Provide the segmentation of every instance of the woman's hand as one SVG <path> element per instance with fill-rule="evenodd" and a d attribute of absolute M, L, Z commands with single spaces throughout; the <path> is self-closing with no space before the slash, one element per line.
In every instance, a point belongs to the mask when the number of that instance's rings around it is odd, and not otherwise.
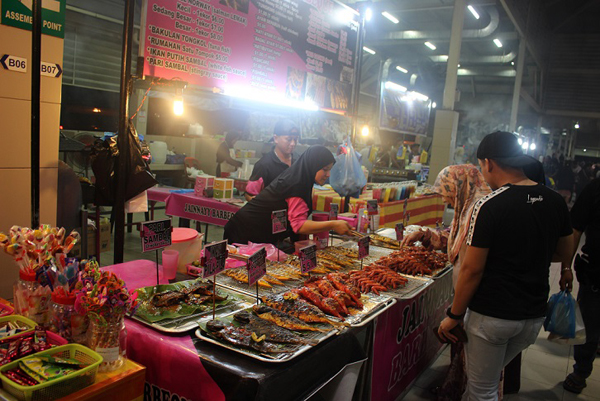
<path fill-rule="evenodd" d="M 422 241 L 424 237 L 426 232 L 422 230 L 418 230 L 410 233 L 404 237 L 401 243 L 401 246 L 407 246 L 411 245 L 415 242 L 418 241 Z"/>
<path fill-rule="evenodd" d="M 349 235 L 352 230 L 352 228 L 347 221 L 343 220 L 334 220 L 336 221 L 331 221 L 332 225 L 331 229 L 340 235 Z"/>
<path fill-rule="evenodd" d="M 456 320 L 446 317 L 440 324 L 438 329 L 438 333 L 442 338 L 446 338 L 455 344 L 458 340 L 457 337 L 449 332 L 461 322 Z"/>

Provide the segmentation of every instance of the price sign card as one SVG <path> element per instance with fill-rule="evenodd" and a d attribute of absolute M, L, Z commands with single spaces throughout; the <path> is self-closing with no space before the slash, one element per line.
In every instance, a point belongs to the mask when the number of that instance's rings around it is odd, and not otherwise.
<path fill-rule="evenodd" d="M 166 219 L 158 220 L 141 223 L 142 252 L 146 252 L 166 247 L 171 245 L 172 224 L 170 218 Z"/>
<path fill-rule="evenodd" d="M 210 244 L 205 246 L 204 251 L 204 257 L 202 258 L 203 272 L 202 277 L 205 278 L 216 275 L 224 270 L 226 260 L 228 256 L 227 241 L 225 240 Z"/>
<path fill-rule="evenodd" d="M 367 209 L 368 215 L 376 215 L 377 213 L 378 208 L 378 204 L 377 200 L 373 199 L 374 200 L 367 200 Z"/>
<path fill-rule="evenodd" d="M 283 232 L 287 230 L 287 208 L 282 210 L 274 211 L 272 213 L 272 233 L 275 234 Z"/>
<path fill-rule="evenodd" d="M 267 253 L 264 247 L 259 250 L 249 257 L 247 266 L 248 274 L 248 283 L 250 287 L 254 284 L 266 274 L 266 261 Z"/>
<path fill-rule="evenodd" d="M 316 268 L 317 264 L 317 249 L 316 245 L 309 245 L 309 246 L 299 249 L 299 254 L 301 262 L 301 273 L 307 273 Z"/>
<path fill-rule="evenodd" d="M 337 218 L 339 210 L 339 205 L 337 204 L 332 203 L 331 205 L 330 203 L 329 220 L 337 220 Z"/>
<path fill-rule="evenodd" d="M 358 259 L 362 259 L 369 255 L 370 236 L 365 236 L 361 237 L 358 241 Z"/>
<path fill-rule="evenodd" d="M 404 224 L 402 223 L 397 223 L 395 226 L 396 236 L 398 241 L 399 241 L 403 240 L 403 236 Z"/>

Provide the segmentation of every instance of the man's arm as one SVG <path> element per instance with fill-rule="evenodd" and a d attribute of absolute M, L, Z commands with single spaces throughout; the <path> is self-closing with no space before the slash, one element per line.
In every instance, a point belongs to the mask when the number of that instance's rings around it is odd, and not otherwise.
<path fill-rule="evenodd" d="M 480 283 L 484 270 L 489 250 L 489 248 L 479 248 L 468 245 L 464 261 L 461 266 L 455 290 L 455 294 L 451 309 L 452 315 L 462 316 L 466 311 L 468 306 Z M 448 332 L 461 322 L 461 320 L 452 319 L 448 317 L 441 322 L 438 332 L 454 342 L 458 339 Z"/>
<path fill-rule="evenodd" d="M 573 273 L 571 268 L 574 256 L 578 247 L 579 242 L 581 238 L 582 233 L 574 228 L 573 234 L 559 238 L 555 252 L 552 259 L 552 262 L 561 262 L 561 275 L 559 285 L 561 290 L 572 290 Z"/>

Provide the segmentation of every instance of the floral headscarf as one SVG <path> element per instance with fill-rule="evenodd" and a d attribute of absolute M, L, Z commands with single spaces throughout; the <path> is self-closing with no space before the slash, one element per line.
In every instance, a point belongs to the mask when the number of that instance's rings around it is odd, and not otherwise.
<path fill-rule="evenodd" d="M 449 260 L 454 263 L 457 258 L 469 228 L 470 219 L 473 211 L 473 207 L 477 201 L 491 191 L 480 171 L 473 165 L 462 164 L 445 167 L 438 175 L 433 187 L 433 191 L 443 196 L 448 200 L 451 200 L 451 205 L 455 211 L 448 240 L 448 252 Z"/>

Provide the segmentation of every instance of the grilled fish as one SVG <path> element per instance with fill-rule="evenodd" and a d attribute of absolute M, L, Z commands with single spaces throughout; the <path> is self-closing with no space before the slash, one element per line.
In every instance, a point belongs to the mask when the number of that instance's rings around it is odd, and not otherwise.
<path fill-rule="evenodd" d="M 266 336 L 265 341 L 275 343 L 305 345 L 316 345 L 318 342 L 314 340 L 306 339 L 298 335 L 267 320 L 255 316 L 247 311 L 241 311 L 232 316 L 235 320 L 245 325 L 246 328 L 260 337 L 264 335 Z"/>
<path fill-rule="evenodd" d="M 289 293 L 269 296 L 263 296 L 261 299 L 266 305 L 296 317 L 305 322 L 318 323 L 327 323 L 334 326 L 341 326 L 342 324 L 329 320 L 321 310 L 315 306 L 308 303 L 300 299 L 297 294 L 287 292 Z"/>
<path fill-rule="evenodd" d="M 224 274 L 240 282 L 244 283 L 248 283 L 248 274 L 239 269 L 229 269 L 224 271 Z M 263 279 L 259 279 L 258 283 L 260 287 L 268 288 L 272 288 L 272 287 L 268 282 Z"/>
<path fill-rule="evenodd" d="M 323 329 L 310 325 L 295 317 L 288 314 L 272 308 L 263 304 L 264 305 L 256 305 L 252 308 L 258 317 L 273 323 L 280 327 L 282 327 L 291 330 L 307 331 L 328 332 L 328 329 Z"/>
<path fill-rule="evenodd" d="M 211 320 L 206 325 L 206 329 L 211 335 L 235 346 L 238 347 L 250 349 L 264 353 L 281 353 L 292 352 L 281 350 L 271 343 L 264 341 L 255 341 L 252 337 L 252 331 L 246 329 L 242 327 L 236 327 L 232 325 L 229 325 L 219 320 Z"/>
<path fill-rule="evenodd" d="M 155 294 L 152 298 L 151 304 L 158 307 L 167 307 L 180 304 L 186 299 L 187 295 L 179 291 L 168 291 L 163 293 Z"/>

